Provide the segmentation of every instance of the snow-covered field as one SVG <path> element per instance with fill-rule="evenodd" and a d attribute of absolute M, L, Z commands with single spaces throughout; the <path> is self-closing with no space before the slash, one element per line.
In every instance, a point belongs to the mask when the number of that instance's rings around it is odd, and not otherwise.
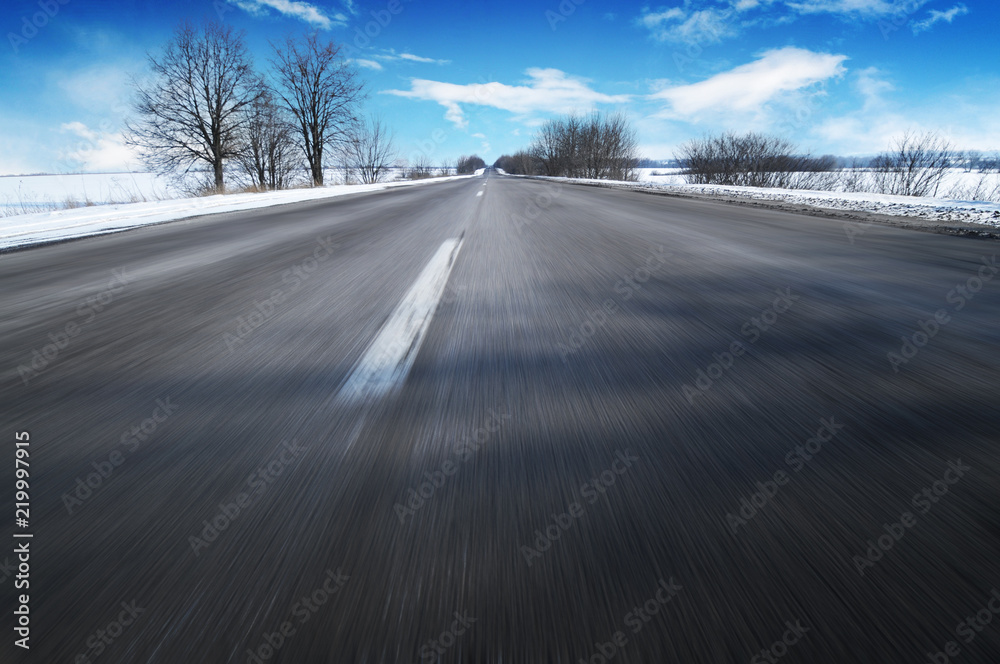
<path fill-rule="evenodd" d="M 318 188 L 291 189 L 273 192 L 220 195 L 132 203 L 100 205 L 19 215 L 0 219 L 0 251 L 54 241 L 111 233 L 137 227 L 202 215 L 247 210 L 277 205 L 335 197 L 344 195 L 467 178 L 473 176 L 450 176 L 445 177 L 367 185 L 334 185 Z"/>
<path fill-rule="evenodd" d="M 665 185 L 679 185 L 685 183 L 684 177 L 681 175 L 682 169 L 654 168 L 642 168 L 637 169 L 640 182 L 647 182 Z"/>
<path fill-rule="evenodd" d="M 204 174 L 191 174 L 183 185 L 152 173 L 88 173 L 88 174 L 0 176 L 0 218 L 35 212 L 118 203 L 148 202 L 187 197 L 191 195 L 190 191 L 204 178 Z M 339 169 L 329 169 L 324 173 L 328 184 L 343 184 L 345 174 Z M 403 169 L 392 169 L 386 180 L 395 180 L 403 177 Z"/>
<path fill-rule="evenodd" d="M 946 175 L 939 188 L 936 198 L 955 200 L 976 200 L 982 202 L 1000 202 L 1000 173 L 988 173 L 966 172 L 962 169 L 952 169 Z M 681 169 L 651 168 L 638 169 L 639 181 L 665 185 L 685 185 L 685 180 Z"/>
<path fill-rule="evenodd" d="M 891 216 L 903 216 L 935 221 L 972 223 L 1000 227 L 1000 203 L 960 200 L 944 198 L 900 196 L 870 193 L 823 191 L 708 185 L 687 185 L 678 172 L 670 172 L 666 169 L 640 169 L 649 173 L 640 173 L 639 182 L 628 182 L 559 178 L 544 178 L 548 180 L 593 184 L 618 188 L 639 189 L 652 189 L 711 196 L 743 198 L 756 200 L 777 201 L 828 209 L 867 212 Z M 948 175 L 951 187 L 968 185 L 962 180 L 973 181 L 968 176 L 978 179 L 979 175 L 954 172 Z"/>
<path fill-rule="evenodd" d="M 150 173 L 92 173 L 86 174 L 14 176 L 0 176 L 0 217 L 66 207 L 160 200 L 180 196 L 180 192 L 167 180 Z"/>

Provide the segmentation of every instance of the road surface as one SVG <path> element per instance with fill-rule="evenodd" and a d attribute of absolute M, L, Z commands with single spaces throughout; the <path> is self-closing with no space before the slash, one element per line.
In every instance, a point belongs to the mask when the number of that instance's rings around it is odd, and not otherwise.
<path fill-rule="evenodd" d="M 5 590 L 3 662 L 810 662 L 997 662 L 1000 656 L 1000 563 L 1000 279 L 994 278 L 997 243 L 691 200 L 487 175 L 480 178 L 190 220 L 0 256 L 4 437 L 13 468 L 16 431 L 30 433 L 30 526 L 21 530 L 9 519 L 4 586 L 12 588 L 14 532 L 30 532 L 29 650 L 14 647 L 16 598 Z M 14 514 L 13 484 L 2 492 L 5 510 Z"/>

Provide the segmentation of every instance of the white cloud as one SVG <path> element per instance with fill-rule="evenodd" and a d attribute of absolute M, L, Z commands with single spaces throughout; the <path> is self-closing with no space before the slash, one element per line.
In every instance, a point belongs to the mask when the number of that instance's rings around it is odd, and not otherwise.
<path fill-rule="evenodd" d="M 425 63 L 445 64 L 451 61 L 446 60 L 441 60 L 419 56 L 408 53 L 401 53 L 399 56 L 400 59 L 416 62 Z"/>
<path fill-rule="evenodd" d="M 869 67 L 857 72 L 856 88 L 864 99 L 864 108 L 869 109 L 884 106 L 883 94 L 891 91 L 895 89 L 893 85 L 882 78 L 882 72 L 875 67 Z"/>
<path fill-rule="evenodd" d="M 910 14 L 915 12 L 931 0 L 924 0 L 864 0 L 784 0 L 786 5 L 792 9 L 804 14 L 825 13 L 855 15 L 870 18 Z"/>
<path fill-rule="evenodd" d="M 639 19 L 640 24 L 650 30 L 655 38 L 661 41 L 670 41 L 688 43 L 715 43 L 723 38 L 735 35 L 736 31 L 732 21 L 733 11 L 729 9 L 720 11 L 714 7 L 698 10 L 689 9 L 690 2 L 686 2 L 684 8 L 675 7 L 655 12 L 646 12 Z"/>
<path fill-rule="evenodd" d="M 799 15 L 832 14 L 851 19 L 873 20 L 915 13 L 931 0 L 714 0 L 684 0 L 683 5 L 656 9 L 644 8 L 637 20 L 637 24 L 647 29 L 657 40 L 693 44 L 711 44 L 736 35 L 750 26 L 770 26 L 786 24 L 794 20 Z M 933 18 L 932 22 L 954 18 L 954 17 Z M 944 15 L 954 10 L 935 13 Z"/>
<path fill-rule="evenodd" d="M 451 60 L 437 59 L 421 56 L 410 53 L 398 53 L 393 49 L 387 49 L 381 53 L 373 55 L 374 58 L 387 62 L 400 61 L 404 61 L 420 63 L 438 64 L 442 65 L 451 63 Z"/>
<path fill-rule="evenodd" d="M 670 107 L 662 115 L 683 118 L 692 118 L 708 112 L 737 112 L 742 113 L 760 111 L 767 103 L 784 95 L 805 89 L 834 77 L 841 76 L 846 71 L 842 64 L 848 56 L 819 53 L 793 47 L 766 51 L 756 60 L 697 83 L 668 88 L 655 93 L 650 98 L 667 101 Z"/>
<path fill-rule="evenodd" d="M 681 21 L 687 16 L 687 12 L 683 9 L 679 7 L 675 7 L 655 12 L 645 12 L 640 19 L 641 23 L 650 29 L 654 29 L 658 27 L 663 23 L 671 21 Z"/>
<path fill-rule="evenodd" d="M 969 14 L 968 8 L 963 4 L 959 4 L 946 11 L 930 10 L 928 18 L 913 25 L 912 30 L 915 35 L 928 30 L 935 24 L 942 21 L 950 23 L 958 16 Z"/>
<path fill-rule="evenodd" d="M 44 168 L 37 160 L 26 160 L 19 156 L 8 154 L 0 154 L 0 176 L 25 175 L 43 172 Z M 11 141 L 5 140 L 5 145 L 10 147 Z M 0 197 L 0 203 L 5 203 L 9 202 Z"/>
<path fill-rule="evenodd" d="M 383 66 L 378 62 L 373 60 L 365 59 L 354 59 L 351 61 L 362 67 L 367 68 L 374 70 L 383 70 Z"/>
<path fill-rule="evenodd" d="M 816 128 L 815 133 L 830 145 L 835 146 L 836 152 L 847 155 L 874 154 L 885 149 L 893 137 L 899 134 L 901 128 L 911 126 L 903 116 L 893 113 L 886 113 L 875 115 L 851 115 L 826 119 Z"/>
<path fill-rule="evenodd" d="M 491 151 L 491 146 L 486 135 L 482 133 L 474 133 L 471 135 L 473 138 L 477 138 L 481 140 L 481 147 L 483 151 L 487 153 Z"/>
<path fill-rule="evenodd" d="M 269 10 L 273 10 L 285 16 L 301 20 L 315 27 L 323 29 L 329 29 L 335 25 L 346 25 L 347 17 L 343 14 L 339 13 L 329 16 L 321 9 L 307 2 L 299 0 L 230 0 L 228 1 L 255 16 L 265 16 L 269 14 Z"/>
<path fill-rule="evenodd" d="M 827 142 L 830 151 L 842 154 L 874 154 L 887 148 L 890 141 L 904 131 L 919 132 L 935 131 L 954 143 L 961 150 L 977 149 L 990 151 L 1000 148 L 1000 116 L 990 111 L 1000 103 L 997 81 L 992 79 L 977 90 L 964 89 L 925 99 L 919 104 L 902 106 L 897 104 L 865 104 L 864 108 L 826 119 L 815 127 L 814 134 Z"/>
<path fill-rule="evenodd" d="M 411 79 L 411 90 L 389 90 L 384 93 L 410 98 L 435 101 L 446 109 L 445 118 L 460 128 L 468 125 L 460 104 L 470 104 L 491 107 L 522 115 L 538 112 L 555 113 L 565 113 L 588 110 L 598 104 L 620 104 L 629 101 L 629 95 L 607 95 L 591 89 L 585 80 L 572 77 L 557 69 L 530 68 L 525 72 L 529 78 L 526 85 L 513 86 L 495 82 L 462 85 L 421 79 Z"/>
<path fill-rule="evenodd" d="M 93 130 L 81 122 L 76 121 L 62 124 L 60 128 L 61 132 L 70 134 L 69 145 L 59 151 L 58 158 L 62 166 L 61 171 L 79 170 L 85 172 L 99 172 L 131 170 L 141 170 L 140 161 L 132 150 L 123 144 L 120 135 Z"/>
<path fill-rule="evenodd" d="M 128 66 L 123 63 L 91 65 L 80 70 L 56 72 L 52 74 L 54 82 L 62 91 L 69 102 L 80 108 L 97 113 L 110 113 L 117 117 L 129 112 L 128 102 L 131 92 L 127 74 Z"/>

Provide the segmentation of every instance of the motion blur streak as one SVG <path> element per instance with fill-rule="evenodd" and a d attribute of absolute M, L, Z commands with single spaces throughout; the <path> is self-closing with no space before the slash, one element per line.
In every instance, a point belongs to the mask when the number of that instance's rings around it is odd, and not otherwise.
<path fill-rule="evenodd" d="M 0 662 L 70 662 L 79 654 L 98 662 L 249 662 L 271 651 L 269 662 L 419 662 L 425 644 L 444 662 L 575 662 L 608 651 L 620 662 L 748 662 L 763 652 L 791 663 L 924 662 L 951 640 L 960 618 L 985 606 L 1000 579 L 1000 413 L 998 399 L 1000 280 L 986 284 L 957 312 L 946 298 L 997 251 L 994 242 L 873 226 L 851 244 L 838 221 L 762 209 L 489 175 L 487 196 L 481 178 L 191 220 L 4 255 L 0 264 L 0 362 L 6 431 L 31 431 L 33 522 L 42 534 L 32 541 L 32 651 L 14 652 L 10 611 L 1 620 Z M 465 232 L 461 250 L 408 375 L 397 392 L 367 400 L 363 419 L 335 396 L 441 245 Z M 120 445 L 119 436 L 166 394 L 180 406 L 83 506 L 68 515 L 60 495 Z M 133 281 L 63 349 L 50 367 L 24 386 L 16 367 L 75 317 L 75 309 L 115 268 Z M 491 412 L 504 414 L 503 426 L 402 525 L 392 506 L 454 457 L 454 448 L 487 424 Z M 232 504 L 252 474 L 262 487 L 200 555 L 192 556 L 188 538 Z M 944 307 L 950 320 L 896 374 L 885 358 Z M 1000 661 L 1000 631 L 995 620 L 961 645 L 960 664 Z M 841 427 L 798 474 L 784 460 L 831 414 Z M 529 567 L 519 550 L 576 503 L 585 509 Z M 86 642 L 134 599 L 145 612 L 96 657 Z M 230 353 L 222 336 L 279 288 L 283 296 L 270 315 Z M 956 460 L 970 469 L 924 514 L 910 504 Z M 291 288 L 281 277 L 315 250 L 317 238 L 328 238 L 332 254 Z M 558 349 L 599 310 L 604 316 L 565 362 Z M 888 532 L 892 541 L 860 575 L 853 561 Z M 725 517 L 759 495 L 757 513 L 734 533 Z M 551 202 L 531 224 L 517 226 L 518 215 L 544 193 Z M 690 403 L 683 393 L 701 371 L 719 376 Z M 272 463 L 283 441 L 297 441 L 303 452 L 287 465 Z M 747 350 L 722 373 L 710 368 L 739 340 Z M 346 579 L 335 595 L 314 599 L 331 569 Z M 740 330 L 755 318 L 773 322 L 752 345 Z M 622 477 L 609 470 L 618 449 L 638 459 Z M 797 298 L 785 314 L 771 317 L 777 290 Z M 667 580 L 683 588 L 665 605 L 652 593 Z M 614 286 L 639 273 L 627 299 Z M 916 520 L 893 540 L 902 512 Z M 601 482 L 592 505 L 580 491 Z M 12 492 L 4 490 L 2 508 L 12 515 Z M 654 250 L 670 258 L 647 267 Z"/>

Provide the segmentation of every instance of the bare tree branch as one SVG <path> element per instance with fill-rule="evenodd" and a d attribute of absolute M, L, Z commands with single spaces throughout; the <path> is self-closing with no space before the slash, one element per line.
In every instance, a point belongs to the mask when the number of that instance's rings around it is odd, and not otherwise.
<path fill-rule="evenodd" d="M 134 110 L 138 118 L 126 124 L 125 143 L 137 148 L 149 168 L 164 174 L 175 174 L 180 170 L 185 171 L 202 162 L 212 167 L 215 190 L 222 191 L 224 187 L 223 167 L 226 160 L 235 157 L 239 149 L 239 136 L 246 124 L 244 109 L 258 98 L 260 91 L 242 33 L 234 33 L 232 29 L 210 22 L 200 32 L 186 22 L 179 25 L 161 57 L 148 56 L 154 80 L 147 86 L 136 83 Z"/>
<path fill-rule="evenodd" d="M 344 59 L 341 47 L 332 42 L 321 43 L 315 33 L 308 35 L 300 42 L 290 37 L 281 45 L 271 44 L 275 54 L 272 62 L 277 78 L 276 93 L 295 119 L 299 144 L 308 162 L 314 186 L 323 186 L 323 160 L 325 147 L 337 148 L 344 146 L 358 120 L 358 106 L 366 96 L 356 68 Z"/>
<path fill-rule="evenodd" d="M 241 139 L 241 147 L 235 158 L 254 187 L 260 190 L 273 190 L 285 188 L 290 184 L 291 175 L 296 165 L 296 157 L 300 157 L 293 140 L 294 128 L 286 115 L 286 111 L 277 105 L 272 92 L 265 87 L 257 100 L 246 109 L 247 119 Z"/>
<path fill-rule="evenodd" d="M 385 175 L 395 160 L 397 154 L 392 142 L 392 135 L 381 118 L 373 115 L 370 119 L 362 121 L 351 133 L 344 148 L 349 165 L 357 170 L 363 184 L 371 184 L 379 182 Z"/>
<path fill-rule="evenodd" d="M 687 182 L 694 184 L 713 184 L 737 186 L 815 189 L 833 189 L 837 184 L 836 159 L 831 156 L 816 158 L 796 155 L 796 146 L 786 139 L 752 132 L 740 135 L 729 132 L 719 135 L 691 141 L 681 147 L 677 158 L 684 169 Z"/>
<path fill-rule="evenodd" d="M 598 179 L 635 180 L 638 160 L 638 140 L 635 132 L 624 113 L 603 114 L 594 112 L 587 118 L 571 115 L 545 123 L 540 129 L 530 150 L 530 155 L 520 155 L 520 170 L 540 171 L 544 175 Z"/>
<path fill-rule="evenodd" d="M 956 152 L 951 144 L 934 132 L 919 135 L 907 132 L 890 146 L 890 150 L 877 156 L 871 163 L 873 186 L 876 192 L 881 193 L 911 196 L 936 196 L 941 184 L 950 168 L 964 159 L 962 153 Z"/>

